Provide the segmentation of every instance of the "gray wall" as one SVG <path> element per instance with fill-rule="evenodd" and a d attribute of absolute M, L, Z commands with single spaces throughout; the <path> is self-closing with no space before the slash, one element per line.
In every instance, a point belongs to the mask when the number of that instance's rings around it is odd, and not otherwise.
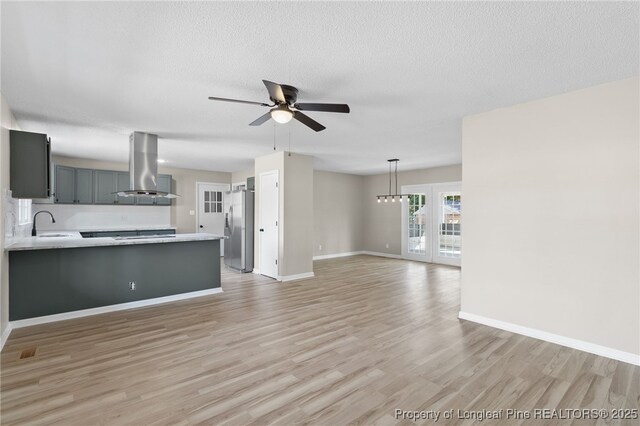
<path fill-rule="evenodd" d="M 314 171 L 313 184 L 314 234 L 313 256 L 319 256 L 360 251 L 364 250 L 365 217 L 368 213 L 364 207 L 365 177 L 356 175 L 318 171 Z"/>
<path fill-rule="evenodd" d="M 640 110 L 640 78 L 635 78 L 614 82 L 468 117 L 463 121 L 463 151 L 464 243 L 461 308 L 465 312 L 634 354 L 640 354 Z"/>
<path fill-rule="evenodd" d="M 401 203 L 377 203 L 376 195 L 389 193 L 389 173 L 365 177 L 364 188 L 364 200 L 361 208 L 366 212 L 364 216 L 364 250 L 401 256 Z M 398 192 L 401 192 L 401 185 L 424 184 L 450 182 L 458 182 L 462 180 L 462 166 L 458 165 L 448 166 L 402 172 L 398 172 Z M 392 192 L 396 191 L 394 185 Z M 398 167 L 402 166 L 401 160 Z"/>

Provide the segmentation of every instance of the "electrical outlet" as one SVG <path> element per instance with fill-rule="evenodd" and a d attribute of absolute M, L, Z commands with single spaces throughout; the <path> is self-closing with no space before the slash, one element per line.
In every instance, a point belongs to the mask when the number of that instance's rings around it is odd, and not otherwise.
<path fill-rule="evenodd" d="M 322 246 L 320 243 L 319 247 L 319 251 L 322 251 Z"/>
<path fill-rule="evenodd" d="M 387 243 L 386 246 L 387 250 L 389 247 L 389 243 Z"/>
<path fill-rule="evenodd" d="M 129 290 L 134 291 L 136 290 L 136 284 L 133 280 L 132 282 L 129 282 Z"/>
<path fill-rule="evenodd" d="M 189 215 L 191 216 L 195 216 L 195 210 L 189 210 Z"/>

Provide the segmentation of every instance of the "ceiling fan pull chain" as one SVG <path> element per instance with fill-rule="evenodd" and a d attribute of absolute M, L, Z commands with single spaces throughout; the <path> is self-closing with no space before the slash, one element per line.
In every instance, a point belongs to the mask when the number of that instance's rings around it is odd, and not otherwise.
<path fill-rule="evenodd" d="M 273 150 L 276 151 L 276 125 L 274 121 L 273 126 L 274 131 L 273 136 L 274 134 L 273 139 L 274 144 L 273 146 Z"/>

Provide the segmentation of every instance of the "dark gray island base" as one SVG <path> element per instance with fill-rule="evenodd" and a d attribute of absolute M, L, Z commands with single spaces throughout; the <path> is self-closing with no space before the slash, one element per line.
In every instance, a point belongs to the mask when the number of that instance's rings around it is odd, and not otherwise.
<path fill-rule="evenodd" d="M 220 288 L 220 240 L 178 241 L 169 243 L 113 245 L 35 250 L 9 251 L 9 318 L 13 321 L 174 295 L 191 292 Z M 135 290 L 130 290 L 130 282 L 135 282 Z"/>

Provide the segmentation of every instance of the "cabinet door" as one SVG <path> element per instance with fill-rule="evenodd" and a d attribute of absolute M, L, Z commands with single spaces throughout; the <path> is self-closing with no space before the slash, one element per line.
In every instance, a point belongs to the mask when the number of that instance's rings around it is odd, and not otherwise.
<path fill-rule="evenodd" d="M 50 169 L 51 165 L 50 150 L 50 143 L 46 135 L 14 130 L 10 130 L 9 144 L 10 148 L 8 152 L 10 167 L 9 185 L 14 198 L 48 198 L 50 194 Z"/>
<path fill-rule="evenodd" d="M 158 175 L 158 191 L 166 192 L 167 193 L 171 193 L 172 175 Z M 155 199 L 157 205 L 171 205 L 171 198 L 159 197 Z"/>
<path fill-rule="evenodd" d="M 116 204 L 116 196 L 113 194 L 116 187 L 116 172 L 103 170 L 94 170 L 94 199 L 96 204 Z"/>
<path fill-rule="evenodd" d="M 75 170 L 74 168 L 57 165 L 55 168 L 55 203 L 74 203 L 76 199 L 75 196 Z"/>
<path fill-rule="evenodd" d="M 127 191 L 131 189 L 130 186 L 129 173 L 125 172 L 117 172 L 117 176 L 116 191 Z M 137 198 L 132 196 L 127 197 L 121 196 L 117 196 L 117 204 L 134 204 Z"/>
<path fill-rule="evenodd" d="M 93 170 L 87 169 L 75 169 L 75 202 L 82 204 L 93 204 L 93 194 L 94 190 L 93 177 Z"/>

